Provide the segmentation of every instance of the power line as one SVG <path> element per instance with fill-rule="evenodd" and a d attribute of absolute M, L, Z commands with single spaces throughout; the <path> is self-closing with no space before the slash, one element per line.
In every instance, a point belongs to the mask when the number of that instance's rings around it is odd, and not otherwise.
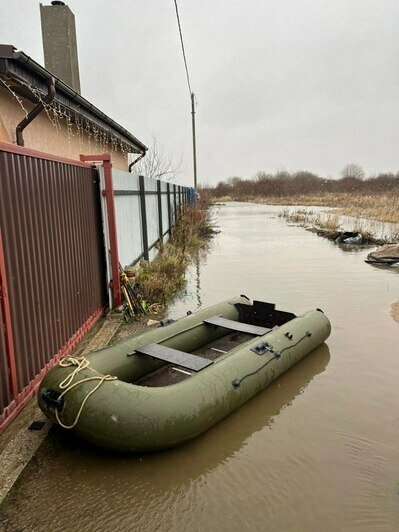
<path fill-rule="evenodd" d="M 190 79 L 189 74 L 187 63 L 186 55 L 185 52 L 184 43 L 181 26 L 178 8 L 177 1 L 178 0 L 174 0 L 175 7 L 178 25 L 179 31 L 182 50 L 185 68 L 187 80 L 188 88 L 189 88 L 190 98 L 193 93 L 191 89 Z"/>
<path fill-rule="evenodd" d="M 175 7 L 181 45 L 183 56 L 186 74 L 191 103 L 192 125 L 193 154 L 193 162 L 194 184 L 194 188 L 197 189 L 197 168 L 196 145 L 195 118 L 195 109 L 196 99 L 191 87 L 190 79 L 186 57 L 183 37 L 178 8 L 177 1 L 178 0 L 174 0 Z"/>

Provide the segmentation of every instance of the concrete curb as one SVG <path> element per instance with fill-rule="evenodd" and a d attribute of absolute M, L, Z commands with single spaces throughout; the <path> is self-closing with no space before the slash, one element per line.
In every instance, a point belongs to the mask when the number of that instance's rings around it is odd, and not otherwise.
<path fill-rule="evenodd" d="M 121 316 L 117 315 L 116 317 L 107 317 L 102 326 L 99 330 L 87 345 L 81 353 L 81 355 L 85 355 L 89 353 L 100 349 L 108 345 L 118 330 L 122 323 Z"/>
<path fill-rule="evenodd" d="M 5 446 L 0 453 L 0 505 L 1 505 L 20 475 L 35 453 L 45 439 L 51 426 L 51 421 L 45 420 L 42 413 L 36 405 L 35 397 L 26 408 L 34 411 L 29 413 L 28 423 L 30 427 L 32 421 L 40 421 L 45 423 L 40 430 L 29 430 L 26 423 Z"/>

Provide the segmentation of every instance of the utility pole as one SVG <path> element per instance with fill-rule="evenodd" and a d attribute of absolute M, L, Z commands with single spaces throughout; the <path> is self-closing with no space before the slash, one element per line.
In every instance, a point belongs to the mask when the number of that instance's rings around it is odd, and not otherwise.
<path fill-rule="evenodd" d="M 193 149 L 193 160 L 194 182 L 194 187 L 196 191 L 197 189 L 197 171 L 196 150 L 196 142 L 195 121 L 195 96 L 193 92 L 191 94 L 191 105 L 192 123 L 192 127 Z"/>

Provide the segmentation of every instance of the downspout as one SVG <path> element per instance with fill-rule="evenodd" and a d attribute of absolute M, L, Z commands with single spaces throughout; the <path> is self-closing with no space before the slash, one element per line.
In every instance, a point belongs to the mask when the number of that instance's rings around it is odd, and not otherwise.
<path fill-rule="evenodd" d="M 16 143 L 20 146 L 24 146 L 23 131 L 41 112 L 44 108 L 44 104 L 50 104 L 54 100 L 55 94 L 55 80 L 53 76 L 47 80 L 48 87 L 48 91 L 47 95 L 43 99 L 43 101 L 40 101 L 16 127 Z"/>
<path fill-rule="evenodd" d="M 135 164 L 144 157 L 146 153 L 145 152 L 141 154 L 135 160 L 129 164 L 128 171 L 131 172 L 132 172 L 132 169 Z"/>

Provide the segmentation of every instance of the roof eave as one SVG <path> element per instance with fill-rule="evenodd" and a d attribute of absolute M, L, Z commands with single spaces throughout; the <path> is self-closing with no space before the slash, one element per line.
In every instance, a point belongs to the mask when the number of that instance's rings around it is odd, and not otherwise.
<path fill-rule="evenodd" d="M 23 64 L 27 70 L 30 70 L 46 80 L 51 76 L 56 80 L 56 89 L 68 96 L 73 101 L 103 121 L 120 134 L 128 144 L 135 148 L 134 152 L 145 154 L 148 148 L 132 134 L 83 97 L 68 85 L 42 66 L 29 56 L 22 51 L 17 50 L 13 45 L 0 45 L 0 60 L 3 59 L 7 63 L 13 61 Z"/>

